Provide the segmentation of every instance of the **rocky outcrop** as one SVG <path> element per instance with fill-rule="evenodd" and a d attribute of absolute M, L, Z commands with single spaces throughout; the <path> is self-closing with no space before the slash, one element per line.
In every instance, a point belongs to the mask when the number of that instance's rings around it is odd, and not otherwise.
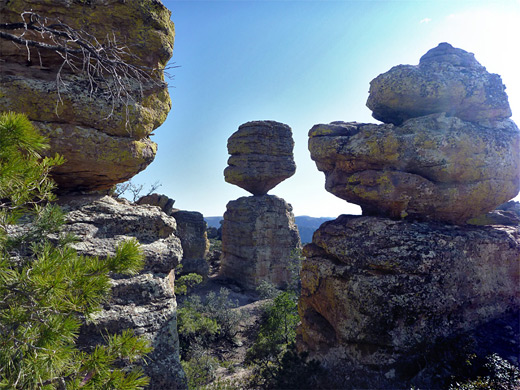
<path fill-rule="evenodd" d="M 147 204 L 159 207 L 165 213 L 175 218 L 177 226 L 177 235 L 181 241 L 183 253 L 181 274 L 193 273 L 197 273 L 207 278 L 209 271 L 209 265 L 206 259 L 209 248 L 209 243 L 206 230 L 207 225 L 202 214 L 198 212 L 173 209 L 174 200 L 165 195 L 155 194 L 152 194 L 141 197 L 136 204 Z"/>
<path fill-rule="evenodd" d="M 487 212 L 514 197 L 520 189 L 520 132 L 514 122 L 508 119 L 496 122 L 494 127 L 486 127 L 440 113 L 411 119 L 398 126 L 387 124 L 380 125 L 351 122 L 337 122 L 327 125 L 316 125 L 309 132 L 309 151 L 319 170 L 324 172 L 326 177 L 326 189 L 338 197 L 361 206 L 365 215 L 383 215 L 395 218 L 413 217 L 461 223 Z"/>
<path fill-rule="evenodd" d="M 454 47 L 447 43 L 442 43 L 427 52 L 420 60 L 419 65 L 401 65 L 394 67 L 389 71 L 380 75 L 371 82 L 367 105 L 373 112 L 374 118 L 386 123 L 400 124 L 408 119 L 431 114 L 444 112 L 451 116 L 456 116 L 466 121 L 478 122 L 492 120 L 498 120 L 510 117 L 511 113 L 505 88 L 499 75 L 488 73 L 485 68 L 475 59 L 473 54 Z"/>
<path fill-rule="evenodd" d="M 68 65 L 61 67 L 64 59 L 53 50 L 30 48 L 30 60 L 25 45 L 15 45 L 7 39 L 0 39 L 2 58 L 0 77 L 0 111 L 8 110 L 26 113 L 35 126 L 50 139 L 52 153 L 57 152 L 65 157 L 66 163 L 54 170 L 54 177 L 62 191 L 93 190 L 109 188 L 115 184 L 127 180 L 146 167 L 154 159 L 157 147 L 149 138 L 152 131 L 163 123 L 171 107 L 171 102 L 160 70 L 153 81 L 126 79 L 119 80 L 127 83 L 127 94 L 117 101 L 107 97 L 108 86 L 115 82 L 110 76 L 105 75 L 107 84 L 100 84 L 99 78 L 91 79 L 82 70 L 81 58 L 76 64 L 79 69 L 73 70 Z M 107 43 L 106 38 L 115 39 L 118 44 L 130 49 L 132 56 L 122 54 L 122 59 L 132 66 L 149 72 L 153 69 L 163 69 L 172 54 L 174 35 L 174 29 L 169 12 L 159 0 L 107 0 L 75 1 L 61 0 L 52 2 L 41 0 L 19 1 L 0 1 L 0 11 L 3 23 L 20 23 L 22 12 L 31 10 L 47 20 L 49 26 L 57 20 L 97 38 L 100 43 Z M 39 36 L 29 30 L 23 38 L 34 39 Z M 92 80 L 99 83 L 91 92 Z M 57 86 L 58 72 L 63 82 Z M 21 30 L 10 30 L 14 35 Z"/>
<path fill-rule="evenodd" d="M 300 241 L 291 206 L 282 199 L 271 195 L 244 197 L 228 203 L 222 226 L 222 255 L 220 273 L 220 277 L 232 279 L 246 289 L 255 290 L 264 280 L 279 288 L 285 288 L 291 279 L 290 262 L 295 250 L 300 248 Z"/>
<path fill-rule="evenodd" d="M 442 44 L 427 53 L 418 66 L 397 66 L 372 81 L 368 103 L 375 118 L 388 122 L 382 125 L 342 122 L 314 126 L 309 133 L 309 151 L 319 170 L 325 173 L 327 190 L 345 200 L 361 205 L 364 216 L 342 216 L 321 226 L 315 233 L 311 244 L 305 246 L 301 276 L 302 288 L 299 309 L 302 322 L 298 335 L 298 347 L 321 361 L 334 388 L 447 388 L 454 377 L 447 356 L 458 365 L 470 355 L 500 353 L 500 357 L 518 366 L 518 331 L 514 340 L 504 336 L 513 323 L 517 323 L 520 309 L 520 232 L 517 217 L 509 210 L 490 211 L 515 196 L 520 188 L 520 131 L 510 119 L 509 105 L 499 76 L 488 74 L 470 53 Z M 482 226 L 467 225 L 468 221 Z M 468 337 L 472 342 L 460 341 Z"/>
<path fill-rule="evenodd" d="M 154 349 L 147 357 L 144 371 L 151 378 L 149 389 L 186 389 L 185 376 L 180 365 L 176 313 L 176 301 L 174 293 L 174 269 L 183 256 L 180 240 L 176 235 L 176 223 L 174 218 L 168 216 L 153 206 L 135 205 L 125 202 L 119 202 L 110 197 L 88 196 L 78 197 L 61 197 L 60 202 L 66 213 L 66 231 L 73 233 L 79 240 L 72 245 L 80 254 L 102 257 L 113 254 L 117 243 L 135 237 L 140 243 L 146 259 L 146 266 L 137 276 L 112 275 L 112 295 L 109 301 L 105 303 L 94 324 L 85 325 L 80 332 L 79 344 L 88 347 L 102 341 L 103 334 L 110 333 L 118 333 L 125 329 L 132 329 L 135 334 L 150 340 Z"/>
<path fill-rule="evenodd" d="M 170 215 L 176 219 L 178 235 L 181 241 L 183 251 L 182 266 L 181 274 L 196 273 L 206 277 L 209 275 L 209 265 L 206 259 L 209 249 L 209 243 L 206 231 L 206 223 L 201 213 L 193 211 L 178 210 L 174 209 Z"/>
<path fill-rule="evenodd" d="M 284 124 L 273 121 L 254 121 L 243 124 L 228 140 L 228 151 L 231 156 L 228 161 L 228 166 L 224 171 L 225 181 L 236 185 L 250 192 L 254 195 L 264 195 L 278 184 L 294 174 L 296 168 L 293 157 L 293 149 L 294 143 L 291 128 Z"/>
<path fill-rule="evenodd" d="M 453 335 L 473 329 L 510 311 L 517 310 L 520 305 L 520 235 L 517 227 L 493 226 L 484 227 L 447 225 L 442 223 L 397 221 L 384 218 L 351 216 L 344 215 L 333 221 L 324 223 L 314 235 L 313 242 L 304 248 L 305 259 L 301 273 L 302 289 L 299 310 L 302 321 L 299 346 L 321 361 L 341 381 L 357 381 L 366 387 L 380 388 L 403 383 L 415 377 L 425 366 L 424 355 L 428 349 Z"/>
<path fill-rule="evenodd" d="M 351 122 L 334 122 L 328 125 L 316 125 L 309 132 L 309 150 L 318 167 L 326 175 L 326 189 L 341 198 L 361 206 L 365 215 L 377 215 L 395 218 L 414 218 L 462 223 L 486 213 L 515 196 L 520 189 L 520 131 L 514 122 L 506 118 L 512 114 L 499 76 L 490 74 L 475 60 L 473 55 L 444 43 L 426 53 L 418 66 L 397 66 L 371 82 L 371 91 L 367 104 L 373 111 L 374 117 L 388 123 L 380 125 Z"/>

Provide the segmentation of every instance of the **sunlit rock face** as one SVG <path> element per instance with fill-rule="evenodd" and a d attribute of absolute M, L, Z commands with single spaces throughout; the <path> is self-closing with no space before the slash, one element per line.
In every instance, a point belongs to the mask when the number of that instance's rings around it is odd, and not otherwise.
<path fill-rule="evenodd" d="M 373 117 L 385 123 L 400 124 L 408 119 L 431 114 L 443 112 L 451 116 L 456 116 L 466 121 L 477 122 L 491 120 L 498 120 L 510 117 L 511 113 L 505 88 L 499 75 L 490 73 L 475 59 L 473 54 L 454 47 L 447 43 L 442 43 L 427 52 L 420 60 L 419 65 L 399 65 L 380 75 L 370 83 L 370 94 L 366 105 L 373 111 Z"/>
<path fill-rule="evenodd" d="M 380 215 L 396 218 L 410 217 L 459 223 L 488 212 L 517 195 L 520 187 L 520 132 L 515 123 L 508 119 L 497 121 L 493 127 L 482 126 L 440 113 L 411 119 L 398 126 L 387 124 L 382 125 L 340 122 L 314 126 L 309 133 L 309 151 L 319 170 L 325 173 L 327 190 L 342 199 L 360 205 L 365 215 Z"/>
<path fill-rule="evenodd" d="M 243 197 L 228 203 L 222 225 L 222 257 L 221 262 L 220 277 L 232 279 L 246 289 L 255 290 L 264 281 L 271 283 L 278 288 L 285 288 L 291 281 L 290 263 L 296 249 L 301 248 L 298 230 L 295 224 L 291 205 L 280 198 L 270 195 Z"/>
<path fill-rule="evenodd" d="M 395 218 L 415 218 L 463 224 L 468 220 L 493 210 L 497 206 L 515 197 L 520 189 L 520 130 L 508 117 L 512 114 L 499 75 L 490 74 L 474 58 L 472 54 L 443 43 L 422 56 L 419 66 L 400 65 L 372 80 L 368 105 L 373 111 L 373 116 L 385 122 L 381 125 L 350 122 L 336 122 L 314 126 L 309 133 L 309 148 L 312 158 L 326 177 L 326 189 L 338 197 L 361 206 L 365 215 L 377 215 Z"/>
<path fill-rule="evenodd" d="M 105 189 L 130 178 L 147 167 L 154 159 L 158 146 L 147 137 L 163 123 L 171 107 L 171 103 L 161 70 L 157 71 L 157 82 L 146 82 L 129 81 L 128 92 L 118 100 L 108 98 L 106 85 L 97 85 L 93 93 L 89 92 L 93 82 L 84 73 L 64 65 L 61 71 L 63 82 L 58 89 L 56 78 L 64 59 L 54 51 L 30 48 L 30 62 L 25 45 L 16 45 L 5 39 L 0 39 L 0 51 L 2 55 L 0 78 L 0 111 L 8 110 L 26 113 L 31 121 L 50 139 L 51 153 L 59 153 L 65 157 L 66 163 L 52 172 L 61 191 Z M 146 69 L 163 69 L 172 55 L 174 38 L 174 26 L 170 20 L 171 12 L 158 0 L 107 0 L 75 1 L 14 0 L 0 2 L 1 23 L 22 23 L 21 12 L 31 10 L 43 17 L 51 18 L 49 24 L 56 19 L 76 29 L 80 29 L 94 36 L 102 43 L 115 39 L 118 45 L 127 47 L 132 56 L 121 56 L 129 65 Z M 28 39 L 35 38 L 34 32 L 29 31 L 23 36 Z M 108 83 L 114 83 L 113 78 L 107 77 Z M 82 69 L 81 58 L 77 65 Z"/>
<path fill-rule="evenodd" d="M 295 173 L 296 167 L 293 157 L 293 151 L 294 143 L 291 128 L 285 124 L 273 121 L 254 121 L 243 124 L 228 140 L 228 151 L 231 156 L 228 161 L 228 167 L 224 170 L 224 174 L 226 182 L 237 185 L 255 195 L 264 195 L 282 181 L 290 177 Z"/>
<path fill-rule="evenodd" d="M 435 388 L 435 375 L 421 377 L 420 371 L 436 363 L 427 354 L 437 343 L 444 342 L 454 335 L 474 330 L 482 324 L 519 309 L 520 303 L 520 235 L 517 226 L 460 226 L 435 222 L 421 222 L 397 221 L 385 218 L 352 216 L 345 215 L 324 224 L 314 233 L 313 243 L 304 247 L 305 259 L 301 273 L 302 288 L 299 309 L 302 322 L 299 333 L 299 347 L 321 362 L 339 382 L 345 381 L 355 388 L 405 388 L 405 384 L 420 383 L 422 388 Z M 457 354 L 446 344 L 443 348 L 444 357 Z M 516 348 L 512 341 L 504 358 L 510 358 Z M 505 336 L 497 327 L 495 333 L 489 332 L 486 337 Z"/>

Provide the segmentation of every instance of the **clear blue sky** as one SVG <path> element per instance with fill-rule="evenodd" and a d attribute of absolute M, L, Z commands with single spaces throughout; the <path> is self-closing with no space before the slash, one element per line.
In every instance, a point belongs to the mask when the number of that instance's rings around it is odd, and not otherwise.
<path fill-rule="evenodd" d="M 304 1 L 188 1 L 162 0 L 171 11 L 176 33 L 173 61 L 179 68 L 173 69 L 174 79 L 169 82 L 173 108 L 164 124 L 154 132 L 153 139 L 159 146 L 155 161 L 132 181 L 149 184 L 159 180 L 162 184 L 158 191 L 176 200 L 175 208 L 199 211 L 206 216 L 223 215 L 227 202 L 250 193 L 224 181 L 223 171 L 227 164 L 227 139 L 243 123 L 253 120 L 274 120 L 291 125 L 295 142 L 296 174 L 270 191 L 293 205 L 295 215 L 326 216 L 335 217 L 344 213 L 359 213 L 359 208 L 335 197 L 324 190 L 324 174 L 318 171 L 307 150 L 307 132 L 315 124 L 340 120 L 376 123 L 366 105 L 370 80 L 398 64 L 416 64 L 424 53 L 442 41 L 474 53 L 478 61 L 491 72 L 500 74 L 507 88 L 514 119 L 520 121 L 520 55 L 518 39 L 520 35 L 520 0 L 478 1 L 465 0 Z"/>

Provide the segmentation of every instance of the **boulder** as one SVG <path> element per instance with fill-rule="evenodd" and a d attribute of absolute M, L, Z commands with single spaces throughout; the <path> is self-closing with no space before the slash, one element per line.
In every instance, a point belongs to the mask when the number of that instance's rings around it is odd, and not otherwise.
<path fill-rule="evenodd" d="M 497 206 L 516 196 L 520 188 L 520 132 L 514 122 L 508 119 L 497 121 L 490 127 L 447 116 L 443 113 L 409 119 L 400 126 L 389 124 L 380 125 L 351 122 L 337 122 L 315 125 L 309 132 L 309 151 L 319 170 L 324 172 L 326 177 L 326 189 L 338 197 L 361 206 L 365 215 L 380 215 L 395 218 L 409 217 L 459 223 L 493 210 Z"/>
<path fill-rule="evenodd" d="M 146 259 L 146 266 L 138 275 L 132 276 L 112 275 L 112 295 L 96 318 L 95 322 L 82 327 L 78 343 L 87 348 L 103 341 L 103 336 L 107 333 L 118 333 L 125 329 L 131 329 L 137 335 L 149 339 L 154 349 L 146 358 L 146 363 L 143 367 L 145 372 L 150 378 L 150 389 L 186 389 L 186 381 L 184 373 L 180 364 L 176 314 L 177 305 L 174 293 L 174 269 L 181 260 L 182 254 L 181 242 L 176 235 L 176 223 L 174 218 L 166 215 L 155 207 L 146 205 L 135 205 L 125 201 L 117 201 L 111 197 L 89 196 L 61 197 L 60 203 L 67 213 L 65 230 L 75 235 L 79 240 L 71 245 L 82 255 L 97 256 L 102 257 L 113 254 L 117 244 L 131 238 L 136 238 L 140 243 Z"/>
<path fill-rule="evenodd" d="M 115 82 L 107 75 L 107 85 L 99 85 L 90 93 L 91 81 L 81 69 L 81 58 L 77 64 L 80 68 L 74 71 L 68 66 L 61 67 L 64 59 L 54 50 L 30 48 L 30 60 L 25 45 L 15 45 L 7 39 L 0 39 L 0 51 L 3 55 L 0 76 L 0 111 L 24 112 L 34 124 L 50 141 L 51 153 L 57 152 L 65 157 L 66 163 L 52 171 L 61 191 L 94 190 L 108 189 L 117 183 L 127 180 L 145 168 L 154 159 L 157 147 L 149 138 L 153 130 L 163 123 L 171 107 L 171 103 L 162 71 L 172 54 L 175 28 L 170 20 L 170 13 L 159 0 L 101 0 L 81 1 L 59 0 L 51 2 L 44 0 L 14 1 L 0 1 L 0 11 L 3 23 L 22 23 L 22 12 L 31 10 L 47 20 L 49 26 L 57 20 L 91 35 L 101 42 L 107 43 L 108 38 L 131 51 L 131 55 L 121 54 L 121 59 L 134 67 L 146 70 L 157 69 L 155 81 L 126 80 L 128 94 L 119 100 L 107 99 L 108 86 Z M 23 37 L 30 39 L 42 39 L 29 30 Z M 58 73 L 64 82 L 57 85 Z M 7 32 L 17 34 L 21 30 L 10 30 Z"/>
<path fill-rule="evenodd" d="M 282 181 L 290 177 L 295 173 L 296 167 L 293 157 L 293 149 L 294 143 L 291 128 L 284 124 L 273 121 L 254 121 L 243 124 L 228 140 L 228 151 L 231 156 L 228 161 L 228 167 L 224 170 L 224 174 L 226 182 L 237 185 L 255 195 L 264 195 Z"/>
<path fill-rule="evenodd" d="M 457 48 L 453 48 L 449 43 L 442 43 L 430 50 L 420 60 L 419 65 L 399 65 L 380 75 L 371 81 L 367 106 L 372 110 L 374 118 L 386 123 L 400 124 L 408 119 L 436 113 L 444 112 L 451 116 L 456 116 L 466 121 L 478 122 L 500 120 L 512 116 L 505 88 L 499 75 L 487 72 L 485 68 L 476 61 L 473 54 Z"/>
<path fill-rule="evenodd" d="M 168 215 L 171 215 L 175 201 L 167 196 L 162 194 L 152 193 L 153 194 L 145 195 L 138 199 L 136 203 L 141 205 L 146 204 L 156 206 L 160 208 L 164 212 Z"/>
<path fill-rule="evenodd" d="M 282 199 L 271 195 L 242 197 L 227 204 L 227 208 L 222 225 L 222 255 L 219 276 L 234 280 L 246 289 L 254 290 L 264 281 L 271 282 L 276 288 L 284 288 L 291 283 L 291 260 L 294 256 L 294 251 L 301 247 L 298 230 L 295 224 L 291 206 Z"/>
<path fill-rule="evenodd" d="M 441 360 L 447 356 L 451 338 L 512 313 L 517 323 L 520 304 L 520 234 L 518 227 L 494 226 L 461 226 L 430 222 L 395 221 L 386 218 L 344 215 L 333 221 L 326 222 L 315 232 L 312 243 L 304 247 L 304 260 L 301 273 L 302 291 L 299 303 L 299 311 L 302 322 L 298 332 L 298 349 L 310 352 L 310 358 L 317 358 L 338 383 L 347 383 L 356 388 L 406 388 L 432 364 L 427 353 L 444 344 Z M 432 388 L 431 378 L 422 377 L 421 388 Z M 518 347 L 512 341 L 509 347 L 510 354 L 502 357 L 508 359 Z M 432 375 L 443 374 L 434 370 Z"/>
<path fill-rule="evenodd" d="M 201 213 L 193 211 L 188 211 L 173 209 L 170 215 L 176 219 L 178 235 L 181 241 L 183 251 L 182 266 L 181 274 L 196 273 L 201 275 L 206 278 L 209 273 L 209 265 L 206 259 L 209 249 L 209 242 L 206 231 L 206 223 Z"/>

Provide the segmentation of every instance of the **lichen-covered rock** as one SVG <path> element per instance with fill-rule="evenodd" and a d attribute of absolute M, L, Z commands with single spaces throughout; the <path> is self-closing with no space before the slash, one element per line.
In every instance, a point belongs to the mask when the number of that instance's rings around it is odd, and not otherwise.
<path fill-rule="evenodd" d="M 6 39 L 0 39 L 0 51 L 3 55 L 0 76 L 0 111 L 8 110 L 26 113 L 31 121 L 50 139 L 51 153 L 61 153 L 67 162 L 54 170 L 54 177 L 62 191 L 106 189 L 135 175 L 153 161 L 157 147 L 148 137 L 152 131 L 163 123 L 171 107 L 169 95 L 161 73 L 157 82 L 133 82 L 128 88 L 134 98 L 127 101 L 125 96 L 121 101 L 107 99 L 102 88 L 91 95 L 89 91 L 91 84 L 85 73 L 73 72 L 66 66 L 61 69 L 62 82 L 58 91 L 56 80 L 63 58 L 54 51 L 30 48 L 32 62 L 28 63 L 27 49 Z M 102 42 L 108 37 L 129 48 L 133 56 L 123 59 L 132 65 L 152 69 L 163 69 L 172 54 L 175 28 L 170 20 L 170 13 L 159 0 L 99 0 L 85 1 L 5 0 L 0 2 L 1 23 L 18 23 L 22 21 L 21 12 L 31 10 L 45 18 L 58 19 L 74 28 L 84 30 Z M 23 37 L 30 39 L 34 37 L 29 30 Z"/>
<path fill-rule="evenodd" d="M 293 151 L 294 143 L 291 128 L 284 124 L 273 121 L 254 121 L 243 124 L 228 140 L 228 151 L 231 156 L 228 160 L 228 166 L 224 171 L 225 181 L 236 185 L 250 192 L 254 195 L 264 195 L 278 184 L 295 173 L 296 167 L 293 157 Z"/>
<path fill-rule="evenodd" d="M 427 52 L 420 60 L 419 65 L 399 65 L 380 75 L 371 82 L 367 105 L 373 112 L 374 118 L 386 123 L 400 124 L 406 120 L 412 118 L 442 112 L 473 122 L 500 120 L 511 116 L 511 111 L 502 81 L 499 75 L 488 73 L 485 68 L 476 61 L 473 54 L 457 48 L 453 48 L 449 43 L 442 43 Z"/>
<path fill-rule="evenodd" d="M 79 241 L 72 245 L 80 254 L 102 257 L 113 254 L 117 243 L 134 237 L 140 242 L 146 261 L 144 269 L 136 276 L 112 275 L 112 295 L 96 318 L 96 322 L 82 327 L 79 343 L 87 347 L 102 341 L 103 334 L 110 333 L 119 333 L 124 329 L 132 329 L 136 335 L 142 336 L 150 340 L 154 349 L 147 357 L 146 364 L 142 367 L 151 380 L 149 389 L 186 389 L 185 376 L 180 364 L 176 314 L 176 301 L 174 293 L 174 268 L 182 259 L 182 250 L 180 241 L 176 234 L 176 220 L 152 206 L 131 204 L 123 201 L 119 202 L 110 197 L 89 196 L 61 197 L 60 202 L 67 213 L 65 230 L 76 235 Z"/>
<path fill-rule="evenodd" d="M 299 348 L 310 352 L 310 357 L 318 359 L 336 380 L 354 383 L 363 388 L 404 388 L 403 382 L 418 375 L 429 363 L 425 357 L 426 352 L 452 336 L 474 329 L 509 312 L 517 311 L 520 305 L 520 234 L 517 227 L 495 226 L 480 227 L 448 225 L 436 222 L 418 222 L 398 221 L 382 218 L 343 215 L 334 221 L 324 223 L 315 233 L 311 244 L 304 247 L 305 257 L 301 273 L 302 292 L 299 304 L 299 311 L 302 321 L 298 339 Z"/>
<path fill-rule="evenodd" d="M 433 114 L 404 122 L 401 126 L 337 122 L 327 125 L 316 125 L 309 132 L 309 151 L 319 170 L 325 173 L 327 190 L 337 196 L 350 202 L 361 205 L 364 214 L 389 216 L 394 218 L 411 217 L 461 223 L 492 210 L 500 204 L 514 197 L 520 189 L 520 132 L 514 122 L 508 119 L 496 122 L 493 127 L 487 127 L 442 114 Z"/>
<path fill-rule="evenodd" d="M 222 225 L 222 256 L 219 276 L 234 280 L 247 289 L 254 290 L 264 281 L 271 282 L 275 287 L 284 288 L 291 282 L 290 263 L 296 249 L 301 247 L 298 230 L 295 224 L 291 206 L 282 199 L 271 195 L 242 197 L 227 204 L 227 208 Z"/>
<path fill-rule="evenodd" d="M 198 212 L 173 209 L 170 215 L 175 218 L 177 225 L 177 229 L 178 235 L 181 241 L 183 251 L 182 266 L 182 274 L 195 273 L 202 275 L 203 277 L 207 277 L 209 273 L 209 265 L 206 259 L 209 249 L 209 241 L 207 237 L 206 228 L 207 225 L 202 214 Z"/>

